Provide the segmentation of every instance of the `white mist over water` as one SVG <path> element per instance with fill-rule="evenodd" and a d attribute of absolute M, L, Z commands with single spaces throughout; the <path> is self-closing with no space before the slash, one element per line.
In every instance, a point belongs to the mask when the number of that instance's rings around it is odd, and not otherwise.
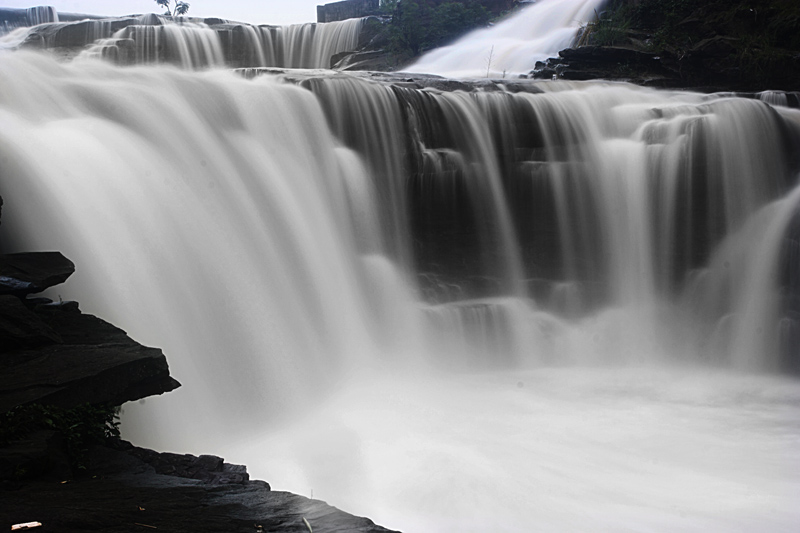
<path fill-rule="evenodd" d="M 515 77 L 519 74 L 526 74 L 532 70 L 536 62 L 557 56 L 559 51 L 569 47 L 575 39 L 580 25 L 588 22 L 594 18 L 596 11 L 607 0 L 539 0 L 518 14 L 503 20 L 489 28 L 476 30 L 449 45 L 432 50 L 404 70 L 411 72 L 429 73 L 452 77 L 474 78 L 479 77 Z"/>
<path fill-rule="evenodd" d="M 60 250 L 79 266 L 74 278 L 55 292 L 127 330 L 138 341 L 163 348 L 181 390 L 125 408 L 124 432 L 137 444 L 170 451 L 220 454 L 280 489 L 314 496 L 392 528 L 410 531 L 795 531 L 800 523 L 800 383 L 779 375 L 781 348 L 769 340 L 792 316 L 782 316 L 777 265 L 799 199 L 789 155 L 797 146 L 800 113 L 749 100 L 652 91 L 624 85 L 544 83 L 540 94 L 452 94 L 391 88 L 348 78 L 314 78 L 297 87 L 266 76 L 247 81 L 227 72 L 185 72 L 163 67 L 118 68 L 99 62 L 56 63 L 40 55 L 0 54 L 0 172 L 3 250 Z M 422 299 L 413 260 L 423 233 L 410 231 L 411 205 L 433 219 L 458 199 L 479 221 L 480 277 L 502 277 L 492 298 L 470 295 L 464 278 L 462 299 Z M 547 210 L 558 223 L 542 236 L 517 218 Z M 704 191 L 707 207 L 687 211 L 696 191 Z M 545 258 L 539 238 L 558 252 Z M 524 260 L 529 247 L 536 249 L 533 267 Z M 411 167 L 419 174 L 415 188 L 407 180 Z"/>

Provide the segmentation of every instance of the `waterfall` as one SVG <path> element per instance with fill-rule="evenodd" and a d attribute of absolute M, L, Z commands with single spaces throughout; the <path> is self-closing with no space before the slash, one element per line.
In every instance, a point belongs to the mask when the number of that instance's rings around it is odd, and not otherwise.
<path fill-rule="evenodd" d="M 277 64 L 253 65 L 254 66 L 271 66 L 301 68 L 330 68 L 330 58 L 339 52 L 355 50 L 358 44 L 358 39 L 362 24 L 362 19 L 348 19 L 348 20 L 326 23 L 315 23 L 297 24 L 275 28 L 281 46 L 284 51 L 282 61 Z M 270 30 L 262 27 L 262 32 Z"/>
<path fill-rule="evenodd" d="M 507 531 L 591 529 L 595 530 L 790 531 L 800 520 L 796 502 L 799 385 L 781 374 L 798 371 L 800 319 L 798 264 L 800 113 L 774 92 L 755 98 L 651 90 L 620 83 L 525 82 L 499 91 L 445 92 L 322 72 L 245 77 L 223 69 L 192 70 L 226 61 L 235 53 L 261 63 L 301 52 L 287 43 L 323 33 L 321 25 L 281 29 L 236 25 L 213 29 L 192 21 L 178 25 L 155 16 L 121 28 L 103 28 L 100 46 L 130 47 L 138 62 L 178 62 L 186 69 L 87 60 L 62 62 L 30 51 L 0 52 L 0 193 L 3 197 L 2 251 L 60 250 L 78 265 L 74 277 L 51 293 L 125 328 L 134 339 L 164 349 L 181 390 L 125 408 L 124 429 L 139 444 L 177 452 L 222 453 L 278 487 L 313 494 L 391 527 L 427 531 Z M 571 20 L 591 2 L 568 2 Z"/>
<path fill-rule="evenodd" d="M 59 20 L 58 14 L 55 8 L 51 6 L 39 6 L 35 7 L 27 8 L 27 21 L 30 26 L 47 23 L 58 22 Z"/>
<path fill-rule="evenodd" d="M 167 63 L 190 69 L 228 66 L 237 67 L 330 68 L 332 57 L 339 53 L 357 49 L 363 22 L 361 18 L 321 24 L 306 23 L 283 26 L 258 26 L 220 21 L 213 24 L 185 17 L 169 17 L 151 14 L 132 18 L 88 20 L 35 27 L 6 36 L 0 43 L 0 47 L 9 48 L 24 46 L 68 51 L 82 59 L 103 59 L 121 65 Z"/>
<path fill-rule="evenodd" d="M 534 68 L 536 62 L 557 56 L 559 51 L 569 47 L 576 39 L 580 25 L 591 21 L 600 7 L 607 0 L 540 0 L 526 7 L 518 14 L 500 21 L 488 28 L 476 30 L 449 45 L 432 50 L 404 70 L 411 72 L 431 73 L 445 76 L 473 78 L 478 77 L 515 77 L 519 74 L 526 74 Z"/>

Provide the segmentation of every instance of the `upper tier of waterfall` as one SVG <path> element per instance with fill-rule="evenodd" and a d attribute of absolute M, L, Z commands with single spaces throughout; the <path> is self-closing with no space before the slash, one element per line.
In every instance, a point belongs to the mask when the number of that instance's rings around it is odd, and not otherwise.
<path fill-rule="evenodd" d="M 48 50 L 80 59 L 97 58 L 123 65 L 142 64 L 171 64 L 190 69 L 217 67 L 274 67 L 297 68 L 330 68 L 332 56 L 341 52 L 354 50 L 359 43 L 362 18 L 322 24 L 307 23 L 284 26 L 253 25 L 212 19 L 194 19 L 187 17 L 170 17 L 152 14 L 131 17 L 59 22 L 56 13 L 54 19 L 36 23 L 32 28 L 20 28 L 3 37 L 0 46 L 5 48 L 18 47 Z"/>

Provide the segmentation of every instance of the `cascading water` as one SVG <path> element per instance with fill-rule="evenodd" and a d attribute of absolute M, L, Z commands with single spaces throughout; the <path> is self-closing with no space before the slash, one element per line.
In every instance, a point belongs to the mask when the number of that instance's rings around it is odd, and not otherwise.
<path fill-rule="evenodd" d="M 58 14 L 54 7 L 50 6 L 35 6 L 27 9 L 27 21 L 30 26 L 46 23 L 58 22 L 59 20 Z"/>
<path fill-rule="evenodd" d="M 124 432 L 138 444 L 171 451 L 221 454 L 278 488 L 313 495 L 390 527 L 411 531 L 771 531 L 794 531 L 798 526 L 800 383 L 778 372 L 799 367 L 800 283 L 798 276 L 800 111 L 784 108 L 774 93 L 755 99 L 650 90 L 622 84 L 544 82 L 524 84 L 525 92 L 442 92 L 379 84 L 347 76 L 243 77 L 220 70 L 197 72 L 86 61 L 59 64 L 42 55 L 21 52 L 0 54 L 0 174 L 3 251 L 58 249 L 78 264 L 77 273 L 53 297 L 76 298 L 85 309 L 124 327 L 138 341 L 163 348 L 182 389 L 125 409 Z"/>
<path fill-rule="evenodd" d="M 534 69 L 535 63 L 557 55 L 559 51 L 569 47 L 575 41 L 579 27 L 593 19 L 597 11 L 608 0 L 540 0 L 527 7 L 519 14 L 502 21 L 489 28 L 476 30 L 450 45 L 432 50 L 404 70 L 410 72 L 432 73 L 452 77 L 515 77 L 519 74 L 526 74 Z"/>
<path fill-rule="evenodd" d="M 7 48 L 22 46 L 61 50 L 85 47 L 79 54 L 79 58 L 102 59 L 122 65 L 168 63 L 191 69 L 228 66 L 243 67 L 330 68 L 333 55 L 357 49 L 363 19 L 356 19 L 320 24 L 299 24 L 284 26 L 257 26 L 219 21 L 210 25 L 195 19 L 147 14 L 135 18 L 79 21 L 16 31 L 0 42 L 0 47 Z"/>

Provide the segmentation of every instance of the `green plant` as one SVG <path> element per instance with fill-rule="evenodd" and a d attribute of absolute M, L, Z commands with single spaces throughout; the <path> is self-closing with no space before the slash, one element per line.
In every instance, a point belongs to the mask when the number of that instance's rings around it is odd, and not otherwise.
<path fill-rule="evenodd" d="M 106 443 L 109 439 L 119 438 L 119 407 L 105 404 L 99 405 L 86 404 L 70 409 L 38 404 L 32 404 L 18 407 L 0 415 L 0 447 L 26 437 L 37 430 L 46 430 L 57 431 L 63 435 L 66 454 L 74 468 L 85 469 L 85 458 L 89 448 L 93 445 Z"/>
<path fill-rule="evenodd" d="M 596 11 L 595 21 L 590 22 L 583 27 L 579 45 L 591 44 L 601 46 L 610 46 L 622 44 L 628 39 L 628 32 L 632 24 L 630 16 L 626 10 L 621 10 L 615 13 L 605 12 L 598 15 Z"/>
<path fill-rule="evenodd" d="M 382 13 L 389 18 L 388 31 L 393 53 L 416 56 L 430 49 L 444 45 L 474 28 L 486 26 L 489 21 L 489 15 L 486 9 L 475 0 L 453 1 L 438 4 L 424 0 L 385 0 L 381 5 Z"/>
<path fill-rule="evenodd" d="M 165 15 L 170 16 L 174 16 L 185 15 L 188 11 L 190 7 L 189 3 L 184 1 L 176 0 L 174 8 L 171 8 L 171 4 L 172 0 L 154 0 L 158 5 L 164 7 L 166 10 Z"/>

